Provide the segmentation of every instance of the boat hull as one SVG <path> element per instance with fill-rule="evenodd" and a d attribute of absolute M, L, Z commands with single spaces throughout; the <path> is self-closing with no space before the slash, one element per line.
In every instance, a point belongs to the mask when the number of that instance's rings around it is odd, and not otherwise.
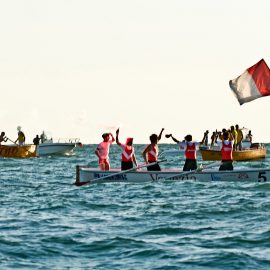
<path fill-rule="evenodd" d="M 47 155 L 62 154 L 67 154 L 71 153 L 76 146 L 76 143 L 44 143 L 39 145 L 38 144 L 38 149 L 37 151 L 39 156 Z"/>
<path fill-rule="evenodd" d="M 230 171 L 219 171 L 216 169 L 200 171 L 201 172 L 185 172 L 178 170 L 151 171 L 140 170 L 138 171 L 121 172 L 120 170 L 102 171 L 96 168 L 92 168 L 84 167 L 77 166 L 76 180 L 75 184 L 86 183 L 110 183 L 114 182 L 133 183 L 141 183 L 157 181 L 184 181 L 188 180 L 197 181 L 238 181 L 242 182 L 246 181 L 253 182 L 265 182 L 270 181 L 270 169 L 257 169 L 243 170 L 245 169 Z"/>
<path fill-rule="evenodd" d="M 15 145 L 0 145 L 0 156 L 2 157 L 19 158 L 23 158 L 36 157 L 36 146 L 34 145 L 25 145 L 21 146 Z"/>
<path fill-rule="evenodd" d="M 263 148 L 253 149 L 247 149 L 240 151 L 233 151 L 233 160 L 238 161 L 242 161 L 258 159 L 265 158 L 266 156 L 266 148 L 262 147 Z M 220 150 L 204 149 L 200 149 L 200 152 L 203 160 L 205 161 L 209 161 L 213 160 L 214 161 L 221 160 L 221 152 Z"/>

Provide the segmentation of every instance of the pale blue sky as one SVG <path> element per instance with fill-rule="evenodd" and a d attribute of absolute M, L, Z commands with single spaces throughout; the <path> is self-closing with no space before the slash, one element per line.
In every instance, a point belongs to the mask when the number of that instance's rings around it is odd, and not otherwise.
<path fill-rule="evenodd" d="M 28 142 L 44 129 L 52 132 L 55 137 L 80 137 L 84 143 L 97 143 L 101 141 L 101 134 L 106 131 L 114 131 L 114 127 L 121 126 L 120 137 L 123 142 L 127 136 L 135 137 L 135 143 L 147 143 L 150 134 L 159 132 L 161 128 L 181 139 L 188 133 L 193 134 L 195 139 L 200 140 L 206 128 L 211 131 L 236 124 L 252 129 L 255 141 L 270 142 L 270 130 L 267 125 L 269 112 L 270 97 L 261 98 L 241 106 L 233 95 L 228 84 L 229 80 L 238 76 L 262 58 L 270 65 L 270 37 L 269 33 L 270 17 L 270 2 L 242 0 L 232 1 L 198 1 L 123 0 L 83 1 L 79 0 L 27 1 L 22 0 L 6 1 L 0 0 L 0 66 L 1 112 L 0 116 L 1 128 L 11 138 L 15 139 L 17 131 L 16 126 L 21 125 Z M 169 142 L 163 137 L 162 142 Z"/>

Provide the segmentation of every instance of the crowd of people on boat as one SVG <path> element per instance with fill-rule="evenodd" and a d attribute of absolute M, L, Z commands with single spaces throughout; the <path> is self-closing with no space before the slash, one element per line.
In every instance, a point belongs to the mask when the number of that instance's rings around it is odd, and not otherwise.
<path fill-rule="evenodd" d="M 22 130 L 21 126 L 18 126 L 17 129 L 18 133 L 17 135 L 17 139 L 14 141 L 10 139 L 6 136 L 5 132 L 2 131 L 0 135 L 0 146 L 2 142 L 7 142 L 8 140 L 13 143 L 18 145 L 21 146 L 25 144 L 25 140 L 26 140 L 25 134 Z M 33 144 L 36 145 L 40 145 L 38 144 L 43 143 L 48 139 L 44 131 L 43 131 L 40 136 L 38 134 L 33 140 Z"/>
<path fill-rule="evenodd" d="M 222 159 L 219 170 L 233 170 L 233 158 L 232 153 L 235 151 L 242 150 L 242 143 L 243 139 L 247 140 L 252 144 L 252 135 L 250 130 L 245 139 L 242 131 L 239 127 L 239 124 L 231 127 L 228 129 L 222 129 L 222 131 L 215 131 L 212 133 L 210 147 L 216 145 L 220 147 Z M 209 132 L 210 131 L 206 130 L 202 139 L 200 142 L 193 141 L 192 135 L 188 134 L 183 138 L 185 139 L 181 141 L 177 139 L 171 134 L 166 134 L 165 137 L 170 138 L 185 152 L 185 163 L 182 171 L 190 171 L 198 169 L 196 153 L 199 147 L 204 146 L 208 146 Z M 147 145 L 141 154 L 146 165 L 148 171 L 160 171 L 161 169 L 158 160 L 158 156 L 159 152 L 158 143 L 162 137 L 165 128 L 162 128 L 159 135 L 155 134 L 150 135 L 150 144 Z M 116 143 L 122 148 L 121 169 L 126 170 L 133 169 L 134 164 L 137 168 L 137 162 L 135 152 L 133 145 L 133 138 L 127 138 L 125 145 L 119 141 L 119 129 L 117 129 L 116 134 Z M 101 170 L 110 170 L 109 153 L 110 146 L 115 140 L 115 139 L 112 133 L 105 133 L 102 135 L 103 141 L 96 147 L 95 154 L 97 155 L 99 164 Z"/>
<path fill-rule="evenodd" d="M 25 135 L 21 129 L 21 127 L 19 126 L 17 127 L 18 135 L 18 136 L 16 140 L 14 141 L 10 139 L 6 136 L 5 132 L 2 131 L 0 137 L 0 146 L 2 142 L 7 142 L 8 140 L 13 143 L 18 145 L 21 146 L 25 144 Z"/>
<path fill-rule="evenodd" d="M 232 126 L 228 129 L 223 128 L 222 131 L 213 131 L 213 132 L 210 138 L 211 139 L 210 148 L 210 149 L 217 145 L 218 145 L 218 141 L 222 141 L 223 133 L 226 132 L 226 131 L 231 133 L 233 137 L 234 142 L 233 146 L 233 150 L 235 151 L 239 150 L 240 152 L 243 148 L 243 142 L 245 142 L 250 146 L 252 143 L 252 135 L 251 130 L 244 136 L 242 129 L 240 129 L 238 124 L 234 126 Z M 208 136 L 209 132 L 207 129 L 206 133 L 207 138 L 204 143 L 205 146 L 208 146 Z"/>
<path fill-rule="evenodd" d="M 236 127 L 232 126 L 228 129 L 223 128 L 222 131 L 213 131 L 211 138 L 210 149 L 217 145 L 218 145 L 218 141 L 222 140 L 223 133 L 226 131 L 231 133 L 233 137 L 234 142 L 233 149 L 235 151 L 239 151 L 243 150 L 243 142 L 246 142 L 248 145 L 249 147 L 252 143 L 252 137 L 251 130 L 244 136 L 242 129 L 239 128 L 239 125 L 235 125 L 235 126 Z M 206 141 L 205 143 L 206 147 L 208 145 Z M 206 132 L 208 133 L 208 129 Z"/>

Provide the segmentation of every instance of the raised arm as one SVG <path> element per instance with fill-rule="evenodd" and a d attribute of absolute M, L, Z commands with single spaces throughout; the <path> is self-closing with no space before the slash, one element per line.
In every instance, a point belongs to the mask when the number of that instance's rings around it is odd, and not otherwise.
<path fill-rule="evenodd" d="M 174 142 L 179 143 L 180 141 L 173 137 L 172 134 L 166 134 L 165 136 L 166 138 L 170 138 L 171 137 Z"/>
<path fill-rule="evenodd" d="M 208 133 L 206 132 L 204 132 L 204 135 L 202 141 L 198 144 L 200 145 L 205 143 L 206 137 Z"/>
<path fill-rule="evenodd" d="M 119 137 L 118 139 L 119 133 L 119 129 L 117 129 L 116 132 L 116 141 L 117 145 L 120 145 L 121 147 L 121 143 L 119 141 Z"/>
<path fill-rule="evenodd" d="M 111 137 L 111 141 L 112 143 L 116 140 L 115 139 L 112 133 L 109 133 Z"/>
<path fill-rule="evenodd" d="M 163 131 L 164 131 L 164 128 L 162 128 L 159 135 L 158 136 L 158 141 L 161 139 Z"/>

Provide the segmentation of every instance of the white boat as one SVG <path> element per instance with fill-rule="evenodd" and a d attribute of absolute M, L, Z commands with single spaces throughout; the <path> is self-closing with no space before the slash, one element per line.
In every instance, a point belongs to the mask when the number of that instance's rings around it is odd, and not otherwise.
<path fill-rule="evenodd" d="M 140 183 L 160 181 L 188 181 L 186 180 L 195 181 L 238 181 L 242 182 L 246 181 L 255 182 L 265 182 L 270 181 L 270 168 L 266 169 L 265 168 L 251 169 L 236 169 L 232 171 L 218 171 L 218 169 L 206 169 L 202 171 L 196 170 L 198 171 L 188 172 L 175 169 L 171 169 L 159 171 L 134 170 L 120 171 L 120 169 L 113 169 L 109 171 L 102 171 L 98 168 L 92 168 L 84 166 L 77 166 L 76 171 L 76 180 L 75 185 L 79 186 L 84 184 L 105 183 L 119 182 L 126 183 Z"/>
<path fill-rule="evenodd" d="M 37 146 L 37 156 L 50 155 L 62 155 L 71 154 L 76 146 L 80 146 L 81 148 L 82 144 L 80 142 L 79 138 L 63 138 L 55 140 L 53 138 L 51 133 L 47 131 L 42 131 L 42 133 L 38 139 L 36 141 L 40 142 Z"/>
<path fill-rule="evenodd" d="M 78 138 L 73 138 L 75 139 L 60 139 L 56 142 L 53 142 L 53 139 L 47 140 L 37 146 L 37 155 L 40 156 L 46 155 L 63 154 L 71 154 L 76 146 L 82 145 L 81 144 Z"/>

